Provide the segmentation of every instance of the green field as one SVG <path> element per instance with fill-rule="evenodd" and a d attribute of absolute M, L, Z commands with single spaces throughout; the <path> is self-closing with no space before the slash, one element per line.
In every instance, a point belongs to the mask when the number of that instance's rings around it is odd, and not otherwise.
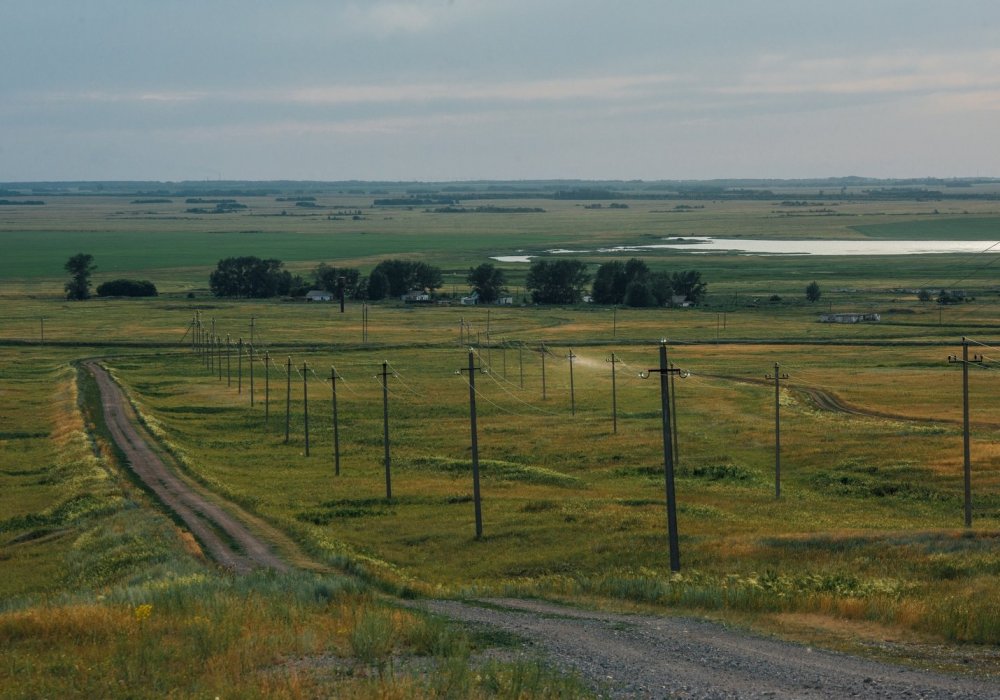
<path fill-rule="evenodd" d="M 212 298 L 205 289 L 216 260 L 227 255 L 273 256 L 306 273 L 321 261 L 369 269 L 384 256 L 410 254 L 445 268 L 446 294 L 465 292 L 465 270 L 499 252 L 642 242 L 665 235 L 983 239 L 998 218 L 992 200 L 827 203 L 841 215 L 789 216 L 779 202 L 691 200 L 703 209 L 670 211 L 678 202 L 630 200 L 628 209 L 584 209 L 579 201 L 503 200 L 502 205 L 546 208 L 539 214 L 444 214 L 371 207 L 371 196 L 322 196 L 323 213 L 304 215 L 272 197 L 244 198 L 250 210 L 231 214 L 186 216 L 184 202 L 139 205 L 108 196 L 51 198 L 53 203 L 0 214 L 7 254 L 0 263 L 0 362 L 0 452 L 0 639 L 11 660 L 0 669 L 0 695 L 181 695 L 419 697 L 434 692 L 472 697 L 573 697 L 584 691 L 578 682 L 535 662 L 483 663 L 478 654 L 521 643 L 484 637 L 395 606 L 394 596 L 530 595 L 602 607 L 712 616 L 808 642 L 938 668 L 997 674 L 1000 495 L 1000 394 L 994 387 L 1000 305 L 991 258 L 955 255 L 864 258 L 782 258 L 673 253 L 645 258 L 653 269 L 698 269 L 710 286 L 707 305 L 693 309 L 413 306 L 391 301 L 371 305 L 368 343 L 362 343 L 361 308 L 277 300 L 239 301 Z M 101 426 L 93 389 L 72 362 L 100 356 L 130 396 L 146 424 L 189 476 L 292 536 L 314 561 L 318 571 L 227 577 L 203 559 L 198 546 L 130 479 Z M 671 361 L 691 374 L 676 381 L 681 574 L 671 574 L 666 548 L 659 381 L 638 376 L 656 365 L 659 338 L 668 338 Z M 64 259 L 80 250 L 95 255 L 100 280 L 128 274 L 154 280 L 165 294 L 153 300 L 62 300 Z M 961 369 L 947 361 L 965 335 L 988 362 L 970 373 L 974 523 L 963 528 Z M 471 343 L 488 373 L 477 376 L 484 538 L 474 538 L 467 378 L 459 375 Z M 209 365 L 190 343 L 194 316 L 222 337 L 254 339 L 254 382 L 251 406 L 248 358 Z M 777 362 L 788 376 L 781 388 L 782 498 L 774 498 L 774 386 L 766 380 Z M 385 499 L 380 370 L 388 361 L 393 498 Z M 917 300 L 912 288 L 962 287 L 974 300 L 948 307 Z M 334 476 L 330 369 L 337 368 L 342 474 Z M 819 311 L 879 311 L 880 324 L 818 324 Z M 284 443 L 286 357 L 293 361 L 289 444 Z M 329 220 L 334 205 L 359 207 L 364 219 Z M 616 354 L 617 433 L 612 430 L 611 352 Z M 804 286 L 816 278 L 824 291 L 817 305 L 804 301 Z M 309 395 L 310 451 L 305 455 L 303 388 Z"/>

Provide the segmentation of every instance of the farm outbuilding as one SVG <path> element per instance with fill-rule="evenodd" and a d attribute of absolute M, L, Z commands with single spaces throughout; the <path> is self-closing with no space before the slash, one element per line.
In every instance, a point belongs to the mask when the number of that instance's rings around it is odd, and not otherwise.
<path fill-rule="evenodd" d="M 820 322 L 827 323 L 851 323 L 874 322 L 880 322 L 881 318 L 879 313 L 830 313 L 826 314 L 822 314 L 820 318 Z"/>
<path fill-rule="evenodd" d="M 305 296 L 306 302 L 327 302 L 332 301 L 333 297 L 332 292 L 321 290 L 310 290 Z"/>

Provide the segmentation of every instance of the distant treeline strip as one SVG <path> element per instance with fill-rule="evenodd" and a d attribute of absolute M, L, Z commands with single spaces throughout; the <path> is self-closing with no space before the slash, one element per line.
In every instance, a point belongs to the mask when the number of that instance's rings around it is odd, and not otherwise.
<path fill-rule="evenodd" d="M 41 200 L 20 200 L 16 201 L 14 200 L 0 199 L 0 206 L 38 206 L 45 205 L 45 202 Z"/>

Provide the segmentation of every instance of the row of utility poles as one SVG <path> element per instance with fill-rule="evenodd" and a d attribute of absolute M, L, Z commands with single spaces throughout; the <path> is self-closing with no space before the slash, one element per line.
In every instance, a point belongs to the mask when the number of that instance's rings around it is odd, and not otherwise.
<path fill-rule="evenodd" d="M 688 374 L 668 362 L 666 340 L 660 342 L 660 365 L 640 373 L 644 379 L 654 373 L 660 374 L 665 488 L 670 565 L 673 571 L 680 571 L 675 481 L 675 467 L 678 457 L 676 396 L 673 383 L 676 376 L 684 377 Z M 475 536 L 481 539 L 483 530 L 481 505 L 475 379 L 475 373 L 487 371 L 475 364 L 476 351 L 470 347 L 468 365 L 456 373 L 467 373 L 470 393 L 470 418 Z M 984 362 L 980 355 L 969 358 L 968 339 L 963 337 L 963 357 L 949 356 L 949 362 L 963 364 L 963 422 L 965 525 L 971 526 L 972 516 L 968 389 L 968 365 Z M 217 365 L 220 381 L 222 377 L 222 338 L 215 334 L 215 322 L 207 336 L 197 316 L 191 327 L 193 347 L 201 353 L 206 367 L 211 370 Z M 781 498 L 781 468 L 780 381 L 790 379 L 776 361 L 773 373 L 764 377 L 774 381 L 774 467 L 775 499 Z M 386 500 L 392 499 L 389 421 L 389 362 L 383 361 L 379 377 L 383 396 L 383 438 Z M 337 380 L 342 378 L 332 366 L 330 376 L 333 425 L 335 474 L 340 475 L 340 449 L 337 395 Z M 250 389 L 250 405 L 254 406 L 254 347 L 239 338 L 236 346 L 238 357 L 237 390 L 242 394 L 242 364 L 244 348 L 248 348 Z M 623 361 L 613 352 L 606 360 L 611 366 L 612 390 L 612 431 L 617 435 L 617 365 Z M 305 455 L 310 455 L 308 401 L 308 363 L 302 362 Z M 290 356 L 285 367 L 286 383 L 285 442 L 290 442 L 291 387 L 292 361 Z M 265 351 L 262 358 L 265 369 L 265 424 L 269 417 L 270 396 L 269 367 L 271 363 L 269 352 Z M 569 361 L 571 414 L 575 415 L 574 353 L 571 348 L 565 358 Z M 227 334 L 225 347 L 227 386 L 231 386 L 231 340 Z M 542 371 L 542 397 L 546 399 L 545 360 L 548 350 L 542 343 L 539 348 Z M 250 335 L 254 339 L 254 319 L 251 318 Z M 523 388 L 523 360 L 520 371 Z M 524 344 L 518 344 L 519 356 Z M 506 354 L 503 363 L 506 376 Z"/>

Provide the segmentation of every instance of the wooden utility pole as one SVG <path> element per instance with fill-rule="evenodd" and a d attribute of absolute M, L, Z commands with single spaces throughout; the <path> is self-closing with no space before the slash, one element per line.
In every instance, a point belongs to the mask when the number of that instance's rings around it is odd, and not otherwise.
<path fill-rule="evenodd" d="M 287 360 L 286 373 L 286 407 L 285 430 L 285 444 L 289 444 L 290 430 L 290 416 L 291 394 L 291 377 L 292 361 L 290 355 Z"/>
<path fill-rule="evenodd" d="M 612 411 L 613 433 L 617 435 L 617 410 L 616 387 L 616 364 L 622 362 L 612 351 L 610 358 L 606 358 L 605 361 L 611 364 L 612 389 Z"/>
<path fill-rule="evenodd" d="M 340 457 L 339 434 L 338 408 L 337 397 L 337 388 L 336 383 L 338 376 L 335 368 L 331 366 L 332 409 L 333 437 L 334 456 L 335 466 L 335 475 L 340 476 Z"/>
<path fill-rule="evenodd" d="M 238 394 L 242 394 L 242 371 L 243 351 L 244 343 L 241 336 L 238 340 L 238 344 L 237 348 L 238 352 Z"/>
<path fill-rule="evenodd" d="M 302 368 L 303 390 L 304 422 L 305 454 L 308 457 L 310 453 L 309 428 L 308 401 L 308 386 L 307 375 L 308 369 L 307 364 L 304 360 Z"/>
<path fill-rule="evenodd" d="M 252 408 L 254 405 L 255 394 L 254 387 L 254 347 L 251 340 L 249 347 L 249 366 L 250 374 L 249 372 L 250 386 L 250 404 Z"/>
<path fill-rule="evenodd" d="M 386 499 L 391 501 L 391 464 L 389 434 L 389 430 L 388 387 L 387 383 L 388 373 L 388 362 L 383 360 L 382 367 L 383 407 L 384 429 L 383 433 L 384 441 L 384 459 L 385 475 Z"/>
<path fill-rule="evenodd" d="M 681 370 L 673 368 L 668 364 L 666 340 L 661 340 L 659 351 L 659 367 L 648 370 L 640 375 L 646 379 L 653 372 L 660 373 L 661 401 L 665 483 L 669 549 L 671 570 L 675 572 L 680 571 L 680 559 L 677 522 L 677 515 L 673 451 L 673 443 L 671 435 L 671 414 L 668 375 L 681 372 Z"/>
<path fill-rule="evenodd" d="M 968 368 L 970 362 L 980 364 L 984 361 L 981 355 L 976 354 L 970 361 L 968 351 L 969 342 L 967 338 L 963 336 L 962 341 L 962 357 L 948 356 L 949 363 L 962 363 L 963 415 L 963 465 L 964 487 L 964 521 L 966 527 L 971 527 L 972 523 L 971 461 L 970 440 L 970 426 Z"/>
<path fill-rule="evenodd" d="M 571 415 L 575 416 L 575 399 L 574 376 L 573 367 L 574 369 L 574 360 L 576 357 L 571 348 L 566 358 L 569 360 L 570 391 L 571 399 Z"/>
<path fill-rule="evenodd" d="M 481 369 L 475 366 L 473 349 L 470 348 L 468 354 L 468 366 L 466 370 L 458 370 L 468 372 L 470 403 L 470 424 L 474 506 L 476 539 L 481 539 L 483 530 L 482 523 L 478 445 L 475 379 L 475 373 Z"/>
<path fill-rule="evenodd" d="M 269 351 L 265 350 L 264 356 L 265 374 L 265 408 L 264 412 L 265 418 L 265 425 L 267 425 L 269 418 L 269 363 L 270 365 Z"/>
<path fill-rule="evenodd" d="M 780 364 L 775 362 L 773 375 L 765 375 L 766 379 L 774 379 L 775 424 L 775 498 L 779 499 L 781 494 L 780 485 L 781 470 L 780 465 L 780 456 L 781 452 L 780 443 L 780 379 L 789 379 L 789 375 L 780 373 Z"/>

